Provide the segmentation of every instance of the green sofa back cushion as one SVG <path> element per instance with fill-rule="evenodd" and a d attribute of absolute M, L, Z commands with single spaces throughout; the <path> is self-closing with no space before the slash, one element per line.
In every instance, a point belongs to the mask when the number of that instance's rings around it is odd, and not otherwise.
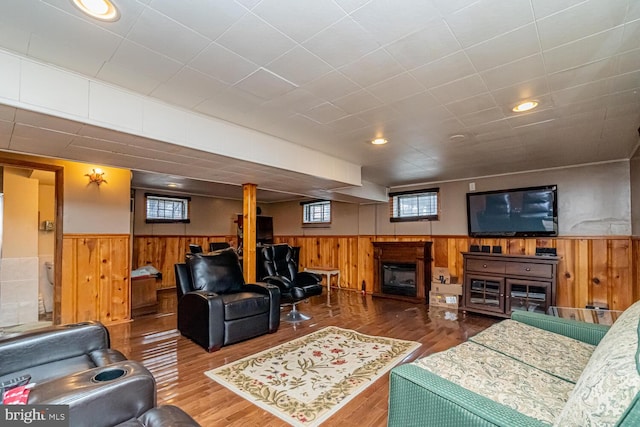
<path fill-rule="evenodd" d="M 555 426 L 567 427 L 572 426 L 613 426 L 618 424 L 623 416 L 629 417 L 628 409 L 634 407 L 640 388 L 640 379 L 638 359 L 638 342 L 640 314 L 640 302 L 636 302 L 622 314 L 603 338 L 593 353 L 561 413 L 554 423 Z"/>

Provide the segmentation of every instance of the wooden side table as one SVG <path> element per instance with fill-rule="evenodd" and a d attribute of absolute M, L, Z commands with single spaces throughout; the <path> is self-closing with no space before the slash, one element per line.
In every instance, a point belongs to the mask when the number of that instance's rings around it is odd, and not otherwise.
<path fill-rule="evenodd" d="M 340 270 L 332 267 L 312 267 L 308 268 L 305 268 L 304 271 L 321 275 L 326 276 L 327 288 L 327 306 L 331 307 L 330 299 L 331 285 L 331 276 L 337 275 L 337 287 L 340 288 Z"/>

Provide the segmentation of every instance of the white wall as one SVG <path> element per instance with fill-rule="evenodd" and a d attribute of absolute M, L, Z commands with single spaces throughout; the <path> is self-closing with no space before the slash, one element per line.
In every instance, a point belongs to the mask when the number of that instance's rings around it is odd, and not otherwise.
<path fill-rule="evenodd" d="M 242 213 L 243 203 L 239 200 L 220 199 L 208 197 L 191 196 L 190 211 L 190 223 L 186 224 L 179 223 L 165 224 L 145 224 L 145 190 L 138 189 L 135 193 L 135 200 L 134 235 L 183 235 L 187 236 L 224 235 L 236 235 L 236 215 Z M 176 194 L 171 192 L 165 193 L 155 190 L 149 192 L 155 194 L 165 194 L 170 196 Z"/>
<path fill-rule="evenodd" d="M 130 234 L 130 188 L 131 172 L 125 169 L 111 168 L 100 165 L 58 161 L 54 163 L 64 165 L 64 201 L 63 230 L 65 234 L 75 233 L 86 234 Z M 95 184 L 89 184 L 85 174 L 91 173 L 93 168 L 101 168 L 105 173 L 104 177 L 108 181 L 99 186 Z"/>
<path fill-rule="evenodd" d="M 279 214 L 274 214 L 275 233 L 290 235 L 350 235 L 467 235 L 466 194 L 469 190 L 469 182 L 475 182 L 476 191 L 482 191 L 556 184 L 558 188 L 559 220 L 559 236 L 631 235 L 631 223 L 630 163 L 626 161 L 610 163 L 484 178 L 462 181 L 428 184 L 416 188 L 440 187 L 441 213 L 439 221 L 408 222 L 390 223 L 388 203 L 382 203 L 343 208 L 340 203 L 335 203 L 336 213 L 340 211 L 357 212 L 358 220 L 341 219 L 327 229 L 301 229 L 295 204 L 274 204 L 271 209 Z M 286 220 L 281 220 L 280 215 L 288 215 Z"/>

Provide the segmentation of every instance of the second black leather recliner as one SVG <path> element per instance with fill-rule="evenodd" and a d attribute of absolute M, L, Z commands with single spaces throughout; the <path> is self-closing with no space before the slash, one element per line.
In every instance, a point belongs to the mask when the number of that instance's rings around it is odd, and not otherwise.
<path fill-rule="evenodd" d="M 238 257 L 233 248 L 208 254 L 189 254 L 185 263 L 175 264 L 175 268 L 178 299 L 178 328 L 181 333 L 209 351 L 215 351 L 224 346 L 264 334 L 277 332 L 280 322 L 280 289 L 276 286 L 263 283 L 245 284 Z"/>
<path fill-rule="evenodd" d="M 291 322 L 299 322 L 305 320 L 309 320 L 310 316 L 303 314 L 297 310 L 297 304 L 302 301 L 306 300 L 310 297 L 322 294 L 322 277 L 316 274 L 308 272 L 299 272 L 293 249 L 292 247 L 286 244 L 266 245 L 261 250 L 265 273 L 268 275 L 260 279 L 265 282 L 276 285 L 280 288 L 281 296 L 281 303 L 292 304 L 292 309 L 286 317 L 286 321 Z"/>

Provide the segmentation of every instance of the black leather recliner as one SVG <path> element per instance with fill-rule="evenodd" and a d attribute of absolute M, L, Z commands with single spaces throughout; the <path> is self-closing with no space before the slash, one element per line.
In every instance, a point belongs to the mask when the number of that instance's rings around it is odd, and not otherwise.
<path fill-rule="evenodd" d="M 309 320 L 311 317 L 302 313 L 297 310 L 297 304 L 302 301 L 307 299 L 312 296 L 322 295 L 321 276 L 313 273 L 305 272 L 299 272 L 297 263 L 295 259 L 293 248 L 287 244 L 265 245 L 261 250 L 265 273 L 268 274 L 261 281 L 279 286 L 281 294 L 281 302 L 285 304 L 291 304 L 292 308 L 286 317 L 286 321 L 291 322 L 299 322 L 305 320 Z"/>
<path fill-rule="evenodd" d="M 245 284 L 238 257 L 233 248 L 209 254 L 188 254 L 185 263 L 175 264 L 175 269 L 178 299 L 178 328 L 182 335 L 189 338 L 210 352 L 218 350 L 224 346 L 264 334 L 277 332 L 280 321 L 279 314 L 280 294 L 279 287 L 263 283 Z"/>
<path fill-rule="evenodd" d="M 230 248 L 230 244 L 227 242 L 210 242 L 209 245 L 209 252 L 212 252 L 224 249 Z"/>
<path fill-rule="evenodd" d="M 27 404 L 69 405 L 69 426 L 109 427 L 114 426 L 164 426 L 168 425 L 199 426 L 190 416 L 177 407 L 169 405 L 156 407 L 156 386 L 154 377 L 142 364 L 129 360 L 120 352 L 110 348 L 109 334 L 106 328 L 98 322 L 84 322 L 74 324 L 48 327 L 17 334 L 8 334 L 0 338 L 0 382 L 7 384 L 20 378 L 35 384 L 30 390 Z"/>

